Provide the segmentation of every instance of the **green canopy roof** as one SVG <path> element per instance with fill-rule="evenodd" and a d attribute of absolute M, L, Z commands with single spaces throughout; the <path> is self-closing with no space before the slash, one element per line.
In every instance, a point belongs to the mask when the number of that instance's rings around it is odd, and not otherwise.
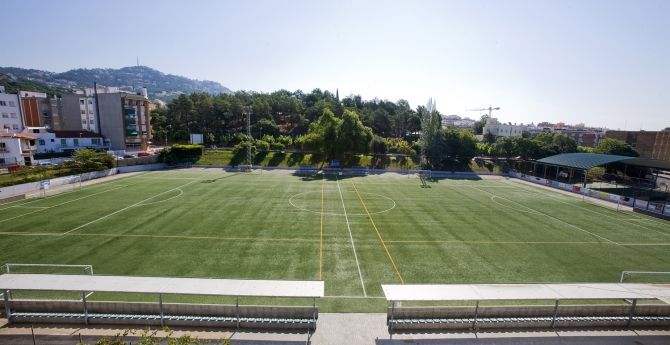
<path fill-rule="evenodd" d="M 620 162 L 625 164 L 649 167 L 663 169 L 670 169 L 670 161 L 666 161 L 642 158 L 601 154 L 583 153 L 568 153 L 547 157 L 536 161 L 539 163 L 576 169 L 585 170 L 611 163 Z"/>

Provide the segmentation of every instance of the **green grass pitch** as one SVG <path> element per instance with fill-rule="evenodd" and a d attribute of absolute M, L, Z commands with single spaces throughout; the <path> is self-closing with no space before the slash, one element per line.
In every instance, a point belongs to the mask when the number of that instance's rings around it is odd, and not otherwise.
<path fill-rule="evenodd" d="M 80 190 L 0 206 L 0 263 L 91 264 L 97 274 L 268 279 L 324 280 L 327 298 L 318 302 L 324 312 L 382 311 L 386 305 L 380 285 L 384 283 L 506 283 L 533 282 L 617 282 L 622 270 L 649 271 L 670 271 L 670 223 L 631 212 L 624 212 L 580 201 L 582 199 L 499 177 L 471 180 L 446 179 L 430 180 L 424 186 L 418 178 L 403 176 L 371 176 L 350 178 L 339 176 L 297 176 L 286 173 L 228 173 L 217 170 L 192 169 L 140 173 L 85 186 Z M 93 299 L 154 300 L 155 296 L 121 296 L 94 294 Z M 172 296 L 167 301 L 189 301 L 189 296 Z"/>

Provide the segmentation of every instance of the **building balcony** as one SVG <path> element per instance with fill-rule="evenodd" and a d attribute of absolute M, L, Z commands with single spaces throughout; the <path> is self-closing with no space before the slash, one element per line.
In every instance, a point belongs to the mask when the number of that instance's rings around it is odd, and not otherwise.
<path fill-rule="evenodd" d="M 60 150 L 76 150 L 85 148 L 100 149 L 108 149 L 111 147 L 111 143 L 107 144 L 86 144 L 80 143 L 77 145 L 57 145 L 56 147 Z"/>
<path fill-rule="evenodd" d="M 21 147 L 22 151 L 33 151 L 37 150 L 37 146 L 35 145 L 31 146 L 29 145 L 25 145 Z"/>

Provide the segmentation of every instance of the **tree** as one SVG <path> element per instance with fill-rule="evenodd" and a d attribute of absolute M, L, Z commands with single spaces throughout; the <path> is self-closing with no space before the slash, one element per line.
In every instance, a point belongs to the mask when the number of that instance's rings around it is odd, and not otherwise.
<path fill-rule="evenodd" d="M 465 130 L 461 130 L 459 134 L 459 138 L 461 143 L 461 148 L 456 154 L 457 159 L 460 163 L 465 165 L 470 163 L 470 162 L 477 154 L 477 141 L 475 136 L 469 131 Z"/>
<path fill-rule="evenodd" d="M 538 142 L 522 137 L 514 137 L 515 151 L 523 160 L 534 159 L 537 157 L 539 146 Z"/>
<path fill-rule="evenodd" d="M 364 126 L 355 112 L 349 110 L 345 110 L 342 119 L 335 118 L 333 112 L 328 109 L 324 109 L 323 114 L 316 123 L 311 124 L 308 134 L 299 140 L 303 147 L 319 151 L 325 154 L 324 163 L 334 158 L 342 158 L 344 153 L 367 153 L 373 137 L 372 130 L 368 127 Z"/>
<path fill-rule="evenodd" d="M 593 149 L 593 153 L 624 156 L 635 157 L 640 157 L 640 153 L 631 146 L 625 142 L 617 139 L 611 138 L 605 138 Z"/>
<path fill-rule="evenodd" d="M 388 148 L 387 141 L 383 138 L 379 136 L 376 135 L 375 134 L 371 143 L 371 149 L 373 153 L 376 153 L 385 154 L 388 152 Z"/>
<path fill-rule="evenodd" d="M 496 141 L 492 146 L 497 151 L 501 153 L 508 159 L 512 157 L 517 155 L 516 149 L 517 147 L 515 143 L 515 139 L 512 137 L 499 137 Z"/>
<path fill-rule="evenodd" d="M 83 149 L 73 153 L 72 156 L 75 160 L 70 163 L 70 166 L 76 174 L 105 170 L 114 168 L 116 166 L 114 156 L 106 153 L 107 152 L 97 152 L 91 149 Z"/>

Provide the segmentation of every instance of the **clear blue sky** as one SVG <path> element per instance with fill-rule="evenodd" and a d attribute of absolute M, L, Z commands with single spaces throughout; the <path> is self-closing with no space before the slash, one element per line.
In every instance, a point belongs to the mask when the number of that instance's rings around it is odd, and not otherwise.
<path fill-rule="evenodd" d="M 365 99 L 408 100 L 412 106 L 425 105 L 430 96 L 436 99 L 439 112 L 477 118 L 481 113 L 463 111 L 490 105 L 502 108 L 493 115 L 506 122 L 559 122 L 616 128 L 659 130 L 670 125 L 670 1 L 387 1 L 115 1 L 4 1 L 0 66 L 32 68 L 60 72 L 75 68 L 117 68 L 133 65 L 138 55 L 141 64 L 171 74 L 216 81 L 231 89 L 270 92 L 280 89 L 309 91 L 316 87 L 343 95 L 359 94 Z"/>

